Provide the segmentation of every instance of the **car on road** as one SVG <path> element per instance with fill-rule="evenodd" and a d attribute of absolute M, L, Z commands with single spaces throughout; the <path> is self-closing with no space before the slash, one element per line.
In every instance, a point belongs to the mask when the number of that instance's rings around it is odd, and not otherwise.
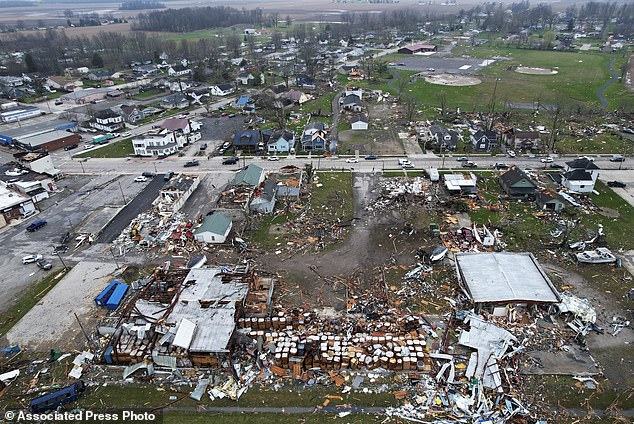
<path fill-rule="evenodd" d="M 516 157 L 516 153 L 512 150 L 507 150 L 507 154 L 508 156 L 513 158 Z"/>
<path fill-rule="evenodd" d="M 610 181 L 606 184 L 610 187 L 623 188 L 627 187 L 626 186 L 626 184 L 620 181 L 613 180 L 615 181 Z"/>
<path fill-rule="evenodd" d="M 590 156 L 583 156 L 576 158 L 580 160 L 582 159 L 585 159 L 591 162 L 594 162 L 595 158 Z"/>
<path fill-rule="evenodd" d="M 540 162 L 545 163 L 550 163 L 554 162 L 554 159 L 551 157 L 545 157 L 540 159 Z"/>
<path fill-rule="evenodd" d="M 555 163 L 551 163 L 549 167 L 553 169 L 563 169 L 564 167 L 563 165 Z"/>
<path fill-rule="evenodd" d="M 56 99 L 54 102 L 55 105 L 62 105 L 63 103 L 64 102 L 60 99 Z"/>
<path fill-rule="evenodd" d="M 269 161 L 278 161 L 281 159 L 277 156 L 270 156 L 266 159 Z"/>
<path fill-rule="evenodd" d="M 377 158 L 378 157 L 374 154 L 369 154 L 364 157 L 365 160 L 376 160 Z"/>
<path fill-rule="evenodd" d="M 467 168 L 476 168 L 478 167 L 477 163 L 476 163 L 472 161 L 466 161 L 462 163 L 462 167 Z"/>
<path fill-rule="evenodd" d="M 45 220 L 39 220 L 30 224 L 26 229 L 26 231 L 30 232 L 34 232 L 45 226 L 47 223 L 47 221 Z"/>
<path fill-rule="evenodd" d="M 174 176 L 174 172 L 172 171 L 168 171 L 164 173 L 163 177 L 164 181 L 168 181 Z"/>
<path fill-rule="evenodd" d="M 507 169 L 511 168 L 509 167 L 511 166 L 505 163 L 495 163 L 494 168 L 498 170 Z"/>
<path fill-rule="evenodd" d="M 234 113 L 232 113 L 228 115 L 229 118 L 233 118 L 237 115 Z"/>
<path fill-rule="evenodd" d="M 79 147 L 80 146 L 76 143 L 72 144 L 71 144 L 64 147 L 64 150 L 67 151 L 75 149 Z"/>
<path fill-rule="evenodd" d="M 356 158 L 348 158 L 344 161 L 347 163 L 357 163 L 360 161 Z"/>
<path fill-rule="evenodd" d="M 126 132 L 121 133 L 121 137 L 131 137 L 132 135 L 132 133 L 128 131 Z"/>
<path fill-rule="evenodd" d="M 43 259 L 39 259 L 41 260 L 36 261 L 37 266 L 42 269 L 45 270 L 49 270 L 52 268 L 52 264 L 49 260 Z"/>
<path fill-rule="evenodd" d="M 190 160 L 184 164 L 184 167 L 192 167 L 199 166 L 199 161 L 197 160 Z"/>
<path fill-rule="evenodd" d="M 156 173 L 152 172 L 143 172 L 142 175 L 144 177 L 152 178 L 156 176 Z"/>
<path fill-rule="evenodd" d="M 407 159 L 400 159 L 398 160 L 399 166 L 401 166 L 403 168 L 414 168 L 414 165 Z"/>
<path fill-rule="evenodd" d="M 42 255 L 40 254 L 36 254 L 38 255 L 29 255 L 22 257 L 22 263 L 24 264 L 28 264 L 37 262 L 37 261 L 42 259 Z"/>
<path fill-rule="evenodd" d="M 145 182 L 147 181 L 147 177 L 146 177 L 142 175 L 143 176 L 139 176 L 134 179 L 134 182 Z"/>
<path fill-rule="evenodd" d="M 84 147 L 85 150 L 91 149 L 96 146 L 92 144 L 85 144 Z"/>
<path fill-rule="evenodd" d="M 468 161 L 468 157 L 463 156 L 461 157 L 456 158 L 456 161 L 461 162 Z"/>
<path fill-rule="evenodd" d="M 238 162 L 238 158 L 234 156 L 230 157 L 228 157 L 224 159 L 223 158 L 222 164 L 225 165 L 230 165 L 235 164 Z"/>
<path fill-rule="evenodd" d="M 614 155 L 613 157 L 608 160 L 611 162 L 623 162 L 625 161 L 625 157 L 621 155 Z"/>
<path fill-rule="evenodd" d="M 435 69 L 433 68 L 428 68 L 427 71 L 430 72 L 435 72 Z"/>

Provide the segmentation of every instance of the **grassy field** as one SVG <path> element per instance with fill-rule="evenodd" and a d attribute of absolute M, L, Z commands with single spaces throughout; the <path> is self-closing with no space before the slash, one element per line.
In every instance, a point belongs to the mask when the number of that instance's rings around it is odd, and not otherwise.
<path fill-rule="evenodd" d="M 45 297 L 46 294 L 67 274 L 70 269 L 65 270 L 55 269 L 51 271 L 42 279 L 28 287 L 21 297 L 12 303 L 12 307 L 4 313 L 0 313 L 0 336 L 4 335 L 36 304 Z"/>
<path fill-rule="evenodd" d="M 131 138 L 127 138 L 111 143 L 99 148 L 94 148 L 82 153 L 72 156 L 76 158 L 117 158 L 126 157 L 134 154 L 134 151 Z"/>
<path fill-rule="evenodd" d="M 632 152 L 633 144 L 621 135 L 609 132 L 589 137 L 560 136 L 555 144 L 555 148 L 558 152 L 564 154 L 589 153 L 598 154 L 619 153 L 627 152 L 628 154 Z"/>
<path fill-rule="evenodd" d="M 353 175 L 349 172 L 340 173 L 332 172 L 318 172 L 320 188 L 316 184 L 311 193 L 311 206 L 313 211 L 317 213 L 322 210 L 326 211 L 328 219 L 339 219 L 346 222 L 352 219 L 353 212 L 352 195 Z"/>

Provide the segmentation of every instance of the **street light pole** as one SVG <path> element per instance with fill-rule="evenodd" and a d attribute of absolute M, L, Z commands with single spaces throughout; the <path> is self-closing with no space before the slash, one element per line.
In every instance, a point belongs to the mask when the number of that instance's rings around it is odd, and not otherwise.
<path fill-rule="evenodd" d="M 82 173 L 85 174 L 85 169 L 84 169 L 82 160 L 80 158 L 79 163 L 82 170 Z"/>

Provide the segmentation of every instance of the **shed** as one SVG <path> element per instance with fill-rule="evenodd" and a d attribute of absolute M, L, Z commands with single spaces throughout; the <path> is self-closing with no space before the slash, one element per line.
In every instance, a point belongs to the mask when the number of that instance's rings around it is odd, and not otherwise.
<path fill-rule="evenodd" d="M 545 191 L 535 193 L 535 199 L 537 204 L 541 209 L 549 211 L 559 212 L 564 209 L 565 205 L 565 201 L 562 196 L 555 192 L 550 190 L 545 190 Z"/>
<path fill-rule="evenodd" d="M 230 218 L 220 213 L 213 213 L 210 215 L 206 216 L 201 225 L 194 232 L 194 238 L 198 241 L 209 243 L 224 243 L 232 227 L 232 222 Z"/>
<path fill-rule="evenodd" d="M 351 129 L 354 130 L 367 130 L 368 128 L 368 120 L 367 116 L 362 114 L 357 114 L 359 115 L 354 115 L 350 117 Z"/>
<path fill-rule="evenodd" d="M 557 303 L 561 300 L 559 294 L 533 255 L 527 252 L 517 253 L 512 252 L 472 253 L 456 253 L 456 271 L 461 286 L 474 303 L 482 305 L 516 304 L 521 303 L 545 304 Z"/>

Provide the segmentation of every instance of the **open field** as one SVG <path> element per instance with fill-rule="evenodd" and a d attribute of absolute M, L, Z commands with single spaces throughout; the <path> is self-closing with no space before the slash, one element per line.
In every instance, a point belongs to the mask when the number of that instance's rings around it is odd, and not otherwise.
<path fill-rule="evenodd" d="M 131 138 L 127 138 L 114 142 L 112 142 L 100 147 L 96 147 L 73 156 L 76 158 L 115 158 L 126 157 L 134 154 Z"/>

